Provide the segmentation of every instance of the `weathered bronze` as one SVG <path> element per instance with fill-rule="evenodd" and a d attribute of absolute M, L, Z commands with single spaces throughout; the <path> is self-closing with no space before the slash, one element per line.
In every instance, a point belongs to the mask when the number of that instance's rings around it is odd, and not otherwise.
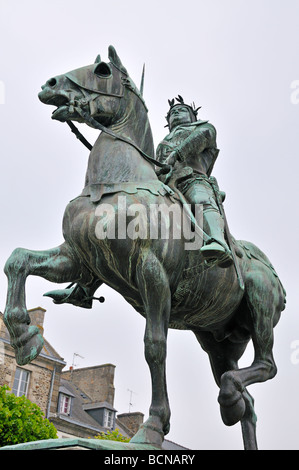
<path fill-rule="evenodd" d="M 222 420 L 229 426 L 241 421 L 245 449 L 257 449 L 253 398 L 246 389 L 248 385 L 273 378 L 277 372 L 272 354 L 273 330 L 285 305 L 285 292 L 275 271 L 267 257 L 252 243 L 235 240 L 222 231 L 221 238 L 210 233 L 212 224 L 203 217 L 203 225 L 199 224 L 192 205 L 183 208 L 183 202 L 195 201 L 190 196 L 190 188 L 199 184 L 199 192 L 205 192 L 200 205 L 209 204 L 218 221 L 214 226 L 217 231 L 219 221 L 223 224 L 220 193 L 214 180 L 209 179 L 212 161 L 217 154 L 212 125 L 192 120 L 191 127 L 204 133 L 206 144 L 213 154 L 204 172 L 195 183 L 189 184 L 194 175 L 195 162 L 190 166 L 191 153 L 176 144 L 182 165 L 157 163 L 158 168 L 172 169 L 166 184 L 156 174 L 154 145 L 146 108 L 142 95 L 129 76 L 114 48 L 109 46 L 109 62 L 105 62 L 98 56 L 94 64 L 48 79 L 38 96 L 43 103 L 57 106 L 51 118 L 64 122 L 82 122 L 102 131 L 90 152 L 84 190 L 66 206 L 63 222 L 64 244 L 44 252 L 18 248 L 12 254 L 4 267 L 8 280 L 8 290 L 5 319 L 16 354 L 16 360 L 21 365 L 32 361 L 41 351 L 43 339 L 39 329 L 31 325 L 25 302 L 25 282 L 28 275 L 37 275 L 55 283 L 72 283 L 68 288 L 47 293 L 58 303 L 66 302 L 91 309 L 96 290 L 104 283 L 116 290 L 146 319 L 144 346 L 152 380 L 152 400 L 148 417 L 131 442 L 160 445 L 169 430 L 170 412 L 167 394 L 165 370 L 167 330 L 171 328 L 193 331 L 202 348 L 208 353 L 216 382 L 220 389 L 219 401 Z M 177 217 L 169 217 L 168 237 L 152 236 L 158 219 L 150 217 L 156 207 L 173 210 L 181 221 L 192 220 L 194 231 L 202 236 L 205 245 L 193 248 L 190 233 L 175 237 L 174 230 L 178 224 Z M 230 262 L 221 267 L 221 256 L 203 253 L 211 238 L 224 247 Z M 244 352 L 251 338 L 255 352 L 254 361 L 249 367 L 238 369 L 238 361 Z M 200 156 L 205 150 L 202 137 L 200 152 L 190 137 L 189 142 L 195 149 L 194 155 Z M 168 211 L 165 211 L 159 223 L 159 230 Z M 182 190 L 186 187 L 185 196 L 177 188 Z"/>
<path fill-rule="evenodd" d="M 200 250 L 205 259 L 218 259 L 221 266 L 226 267 L 232 262 L 231 252 L 225 240 L 224 233 L 224 220 L 220 213 L 216 195 L 218 191 L 210 178 L 214 164 L 219 152 L 216 143 L 216 129 L 206 121 L 196 120 L 197 110 L 191 106 L 185 104 L 183 98 L 179 96 L 176 105 L 174 100 L 169 101 L 170 107 L 167 119 L 170 132 L 160 144 L 157 149 L 157 159 L 175 168 L 176 175 L 180 175 L 182 171 L 189 167 L 192 171 L 188 176 L 180 180 L 178 184 L 179 190 L 193 206 L 198 205 L 203 206 L 204 223 L 208 232 L 204 245 Z"/>

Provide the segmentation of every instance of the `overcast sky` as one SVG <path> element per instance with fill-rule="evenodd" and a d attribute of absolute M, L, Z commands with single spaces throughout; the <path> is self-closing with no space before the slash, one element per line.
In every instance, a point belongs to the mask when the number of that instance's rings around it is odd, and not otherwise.
<path fill-rule="evenodd" d="M 107 61 L 109 44 L 113 44 L 132 78 L 139 85 L 143 63 L 146 67 L 144 96 L 148 107 L 155 145 L 164 137 L 168 99 L 181 94 L 186 101 L 202 106 L 199 117 L 210 121 L 217 129 L 220 152 L 214 173 L 227 196 L 225 206 L 230 229 L 235 237 L 253 242 L 266 253 L 275 267 L 287 291 L 287 306 L 275 331 L 274 353 L 279 374 L 270 382 L 250 386 L 249 390 L 254 395 L 258 420 L 258 441 L 260 449 L 298 449 L 299 389 L 299 342 L 298 228 L 299 70 L 299 0 L 187 0 L 115 1 L 85 0 L 0 0 L 0 184 L 1 202 L 0 259 L 0 310 L 4 312 L 7 282 L 2 268 L 13 249 L 20 246 L 35 250 L 52 248 L 62 242 L 61 223 L 65 205 L 83 189 L 88 152 L 69 130 L 68 125 L 50 120 L 52 109 L 39 102 L 37 95 L 42 84 L 50 77 L 94 62 L 98 53 Z M 143 352 L 144 320 L 117 294 L 106 286 L 97 292 L 106 297 L 106 303 L 95 305 L 92 311 L 66 305 L 57 306 L 42 294 L 56 287 L 44 280 L 32 277 L 27 280 L 27 308 L 40 306 L 46 309 L 45 336 L 70 367 L 76 352 L 76 368 L 112 362 L 115 366 L 115 406 L 119 413 L 129 411 L 130 389 L 133 393 L 131 411 L 142 411 L 147 418 L 150 401 L 150 376 Z M 169 396 L 172 415 L 169 439 L 192 449 L 243 449 L 240 425 L 228 428 L 222 423 L 217 401 L 218 389 L 214 382 L 207 357 L 191 332 L 169 331 L 167 370 Z M 250 349 L 240 364 L 248 366 L 252 359 Z M 92 130 L 81 128 L 90 140 L 96 137 Z"/>

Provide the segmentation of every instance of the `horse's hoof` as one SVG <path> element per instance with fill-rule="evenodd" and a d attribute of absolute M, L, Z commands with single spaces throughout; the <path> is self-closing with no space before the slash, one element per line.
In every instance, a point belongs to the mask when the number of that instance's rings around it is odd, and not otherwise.
<path fill-rule="evenodd" d="M 142 424 L 137 432 L 130 441 L 132 443 L 144 444 L 148 444 L 156 447 L 161 448 L 162 444 L 164 440 L 164 433 L 156 425 L 155 421 L 150 417 L 146 422 Z"/>
<path fill-rule="evenodd" d="M 241 394 L 237 402 L 230 406 L 224 406 L 220 405 L 220 411 L 222 419 L 225 425 L 230 426 L 234 425 L 235 424 L 241 420 L 244 415 L 246 409 L 246 405 L 244 400 Z"/>
<path fill-rule="evenodd" d="M 235 424 L 243 418 L 246 409 L 246 405 L 242 393 L 244 389 L 241 381 L 235 377 L 232 373 L 228 372 L 221 377 L 221 384 L 220 391 L 218 399 L 220 406 L 220 410 L 222 419 L 225 425 L 230 426 Z"/>
<path fill-rule="evenodd" d="M 16 362 L 20 365 L 24 365 L 29 363 L 33 361 L 39 354 L 43 348 L 44 342 L 43 338 L 39 331 L 41 331 L 35 326 L 29 326 L 26 335 L 22 335 L 22 341 L 18 341 L 17 343 L 13 344 L 15 350 Z"/>

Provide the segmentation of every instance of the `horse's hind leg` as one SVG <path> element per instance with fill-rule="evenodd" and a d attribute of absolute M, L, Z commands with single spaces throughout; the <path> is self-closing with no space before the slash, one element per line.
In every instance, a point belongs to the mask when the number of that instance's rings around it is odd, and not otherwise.
<path fill-rule="evenodd" d="M 214 377 L 216 382 L 219 387 L 221 386 L 221 377 L 225 372 L 233 370 L 238 370 L 238 361 L 242 356 L 249 341 L 234 343 L 227 339 L 220 342 L 216 341 L 212 333 L 208 332 L 194 332 L 202 348 L 208 353 Z M 247 390 L 244 388 L 242 395 L 243 416 L 242 416 L 241 422 L 244 446 L 245 450 L 257 450 L 256 433 L 256 416 L 254 410 L 254 400 Z"/>
<path fill-rule="evenodd" d="M 149 443 L 155 445 L 161 446 L 165 435 L 169 430 L 170 411 L 167 393 L 165 368 L 166 358 L 166 343 L 171 302 L 171 297 L 167 275 L 157 258 L 152 253 L 148 253 L 141 263 L 137 267 L 137 274 L 136 279 L 139 291 L 142 297 L 145 310 L 146 322 L 146 326 L 144 339 L 145 353 L 145 357 L 149 367 L 151 375 L 152 387 L 152 400 L 149 412 L 149 418 L 141 427 L 131 441 L 137 443 Z"/>
<path fill-rule="evenodd" d="M 47 251 L 31 251 L 26 249 L 18 248 L 14 251 L 7 261 L 4 270 L 8 280 L 8 285 L 7 300 L 4 315 L 4 321 L 10 334 L 12 346 L 15 348 L 17 364 L 23 365 L 33 360 L 40 352 L 43 346 L 43 339 L 39 329 L 34 326 L 30 326 L 30 318 L 27 312 L 26 304 L 25 285 L 26 279 L 28 275 L 34 275 L 42 277 L 52 282 L 58 283 L 75 281 L 80 278 L 80 270 L 71 255 L 67 245 L 65 244 Z"/>

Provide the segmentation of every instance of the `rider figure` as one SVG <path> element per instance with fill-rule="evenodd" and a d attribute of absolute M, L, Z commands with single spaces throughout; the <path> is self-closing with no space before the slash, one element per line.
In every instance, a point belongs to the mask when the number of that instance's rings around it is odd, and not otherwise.
<path fill-rule="evenodd" d="M 216 131 L 213 125 L 207 121 L 197 120 L 197 109 L 184 103 L 183 99 L 180 95 L 176 100 L 169 101 L 170 108 L 166 118 L 170 132 L 157 147 L 156 156 L 157 160 L 172 167 L 177 172 L 188 166 L 193 170 L 189 178 L 178 184 L 178 188 L 193 208 L 195 204 L 203 205 L 203 216 L 204 230 L 210 238 L 206 241 L 201 249 L 202 256 L 207 260 L 216 259 L 220 266 L 229 266 L 232 261 L 231 253 L 224 236 L 224 221 L 221 215 L 216 201 L 215 192 L 210 177 L 212 169 L 219 152 L 216 145 Z"/>

